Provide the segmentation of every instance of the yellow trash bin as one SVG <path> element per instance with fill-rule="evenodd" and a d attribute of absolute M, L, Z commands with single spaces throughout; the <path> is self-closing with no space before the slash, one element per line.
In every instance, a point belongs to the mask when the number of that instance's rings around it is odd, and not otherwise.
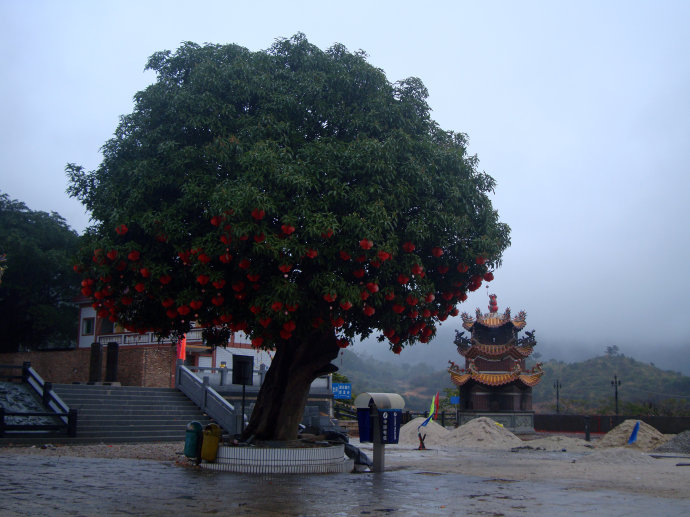
<path fill-rule="evenodd" d="M 210 462 L 215 462 L 222 434 L 221 428 L 217 424 L 213 423 L 207 425 L 204 430 L 201 451 L 201 459 Z"/>

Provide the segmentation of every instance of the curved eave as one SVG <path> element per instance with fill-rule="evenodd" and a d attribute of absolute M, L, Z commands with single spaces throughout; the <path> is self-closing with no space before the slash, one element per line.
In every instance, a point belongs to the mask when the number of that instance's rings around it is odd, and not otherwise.
<path fill-rule="evenodd" d="M 502 359 L 508 357 L 516 359 L 523 359 L 529 356 L 532 352 L 532 348 L 522 346 L 516 347 L 512 345 L 474 345 L 465 351 L 459 350 L 461 356 L 472 359 L 479 357 L 483 357 L 495 359 Z"/>
<path fill-rule="evenodd" d="M 518 377 L 520 381 L 527 386 L 532 387 L 539 383 L 544 372 L 542 372 L 527 374 L 523 374 Z"/>
<path fill-rule="evenodd" d="M 455 385 L 460 386 L 464 384 L 471 379 L 471 375 L 468 373 L 461 374 L 456 372 L 449 372 L 451 377 L 451 383 L 452 381 Z"/>
<path fill-rule="evenodd" d="M 516 381 L 522 382 L 526 386 L 532 387 L 540 382 L 543 372 L 531 373 L 517 373 L 513 372 L 499 373 L 485 373 L 481 372 L 471 373 L 467 372 L 461 373 L 449 371 L 453 383 L 458 386 L 466 384 L 470 379 L 482 384 L 489 386 L 501 386 Z"/>

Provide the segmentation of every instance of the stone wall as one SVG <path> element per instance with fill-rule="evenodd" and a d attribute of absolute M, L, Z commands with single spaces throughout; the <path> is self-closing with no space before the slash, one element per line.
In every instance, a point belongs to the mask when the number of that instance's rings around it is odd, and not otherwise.
<path fill-rule="evenodd" d="M 176 359 L 176 348 L 170 345 L 141 345 L 119 347 L 117 380 L 123 385 L 132 386 L 161 387 L 174 387 L 174 375 Z M 89 379 L 90 348 L 64 350 L 6 353 L 0 353 L 0 364 L 14 364 L 19 366 L 28 361 L 44 380 L 55 383 L 87 383 Z M 105 380 L 107 348 L 103 345 L 101 380 Z"/>

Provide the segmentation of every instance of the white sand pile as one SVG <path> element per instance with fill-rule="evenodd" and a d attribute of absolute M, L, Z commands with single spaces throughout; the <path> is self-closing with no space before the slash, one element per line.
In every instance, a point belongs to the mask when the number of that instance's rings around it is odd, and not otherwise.
<path fill-rule="evenodd" d="M 594 446 L 593 444 L 584 440 L 565 436 L 555 435 L 527 441 L 523 442 L 523 446 L 528 446 L 536 449 L 538 448 L 549 451 L 582 452 L 591 451 Z"/>
<path fill-rule="evenodd" d="M 485 449 L 508 449 L 525 445 L 523 441 L 511 432 L 490 418 L 484 417 L 479 417 L 449 432 L 446 444 L 451 447 L 461 447 Z"/>
<path fill-rule="evenodd" d="M 635 450 L 631 448 L 616 447 L 605 449 L 597 450 L 577 460 L 577 462 L 588 463 L 600 463 L 613 465 L 642 464 L 655 464 L 656 460 L 640 450 Z"/>
<path fill-rule="evenodd" d="M 645 451 L 650 451 L 667 442 L 671 438 L 664 435 L 651 426 L 641 421 L 636 441 L 631 445 L 626 445 L 638 420 L 632 419 L 628 419 L 617 426 L 608 433 L 597 443 L 597 447 L 633 447 Z"/>
<path fill-rule="evenodd" d="M 424 442 L 425 447 L 434 446 L 444 446 L 448 445 L 447 440 L 450 432 L 442 426 L 432 420 L 425 426 L 418 430 L 419 425 L 426 419 L 422 417 L 417 417 L 401 427 L 399 435 L 399 444 L 419 447 L 419 442 L 418 431 L 422 436 L 427 435 Z"/>

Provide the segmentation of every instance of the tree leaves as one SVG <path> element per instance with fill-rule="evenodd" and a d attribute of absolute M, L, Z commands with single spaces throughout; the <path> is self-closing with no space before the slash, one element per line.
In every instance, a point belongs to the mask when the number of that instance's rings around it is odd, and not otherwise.
<path fill-rule="evenodd" d="M 334 327 L 339 334 L 350 338 L 385 331 L 393 347 L 432 337 L 437 321 L 445 319 L 491 265 L 497 265 L 508 242 L 508 229 L 498 218 L 486 194 L 495 187 L 492 178 L 477 171 L 476 157 L 466 157 L 466 135 L 440 130 L 430 117 L 423 83 L 414 77 L 391 85 L 383 72 L 367 63 L 363 53 L 350 53 L 340 44 L 322 52 L 301 34 L 277 42 L 266 52 L 252 52 L 237 46 L 183 44 L 176 52 L 156 52 L 146 66 L 156 71 L 159 80 L 135 96 L 135 112 L 124 117 L 113 138 L 104 147 L 104 161 L 96 171 L 88 172 L 69 164 L 70 194 L 82 200 L 98 222 L 90 232 L 91 251 L 82 259 L 101 297 L 96 308 L 134 328 L 152 328 L 163 335 L 183 333 L 193 323 L 244 329 L 267 346 L 282 346 L 295 336 L 305 336 L 316 319 Z M 115 249 L 124 257 L 134 248 L 140 251 L 141 261 L 153 274 L 142 280 L 137 267 L 101 256 L 90 257 L 94 248 Z M 179 307 L 202 303 L 192 315 L 164 311 L 162 299 L 173 299 Z M 195 282 L 199 274 L 228 281 L 226 287 L 210 289 Z M 337 292 L 353 305 L 347 310 L 324 301 L 326 292 Z M 403 304 L 409 295 L 423 301 L 418 308 L 396 312 L 392 306 Z M 265 326 L 267 311 L 277 303 L 299 309 L 276 311 Z M 297 324 L 289 339 L 279 337 L 287 320 Z M 113 230 L 123 223 L 132 229 L 125 235 L 116 235 Z M 124 293 L 134 300 L 125 307 L 118 301 Z M 415 243 L 415 252 L 403 252 L 405 242 Z M 162 275 L 171 275 L 168 285 L 154 280 Z M 489 259 L 486 265 L 475 264 L 477 254 Z M 468 271 L 457 270 L 458 263 L 472 264 Z M 105 272 L 113 279 L 107 283 L 97 280 Z M 146 287 L 141 293 L 133 293 L 134 284 Z M 376 292 L 365 289 L 369 283 L 381 287 Z M 443 256 L 431 254 L 436 247 L 443 247 Z M 284 232 L 286 223 L 295 231 Z"/>

